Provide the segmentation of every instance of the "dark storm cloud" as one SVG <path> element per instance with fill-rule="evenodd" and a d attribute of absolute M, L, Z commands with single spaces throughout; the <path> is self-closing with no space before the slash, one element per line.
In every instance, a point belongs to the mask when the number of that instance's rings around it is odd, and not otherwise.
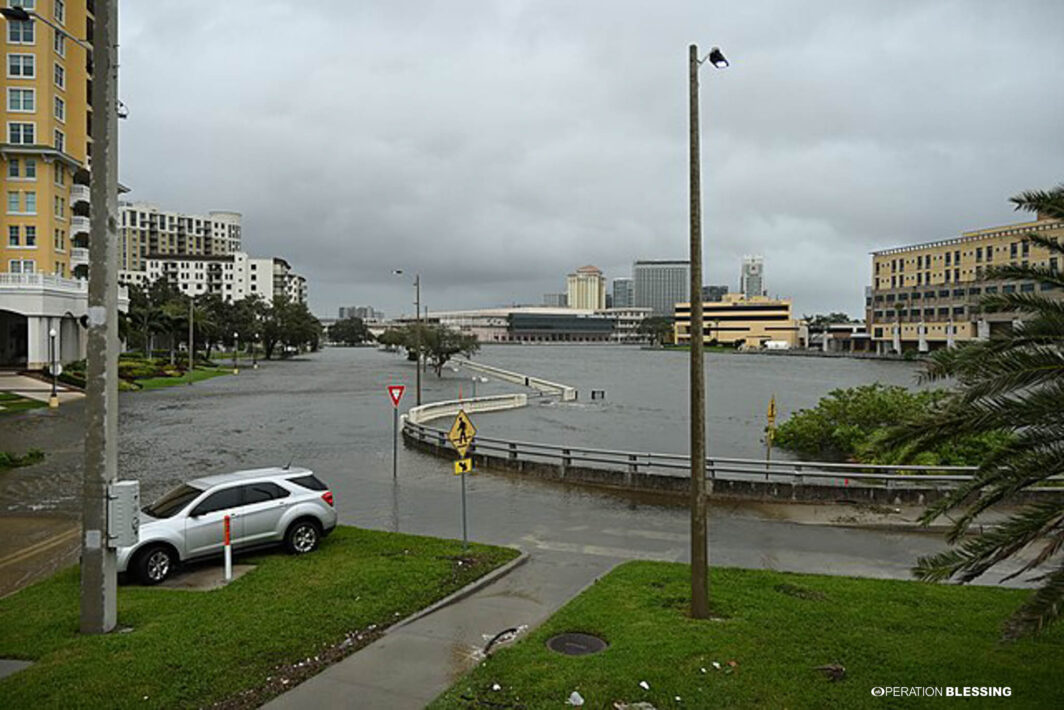
<path fill-rule="evenodd" d="M 543 292 L 564 290 L 564 274 L 588 262 L 623 277 L 637 258 L 683 258 L 687 248 L 687 44 L 722 45 L 733 64 L 727 71 L 702 70 L 706 282 L 736 284 L 742 254 L 764 253 L 769 291 L 794 297 L 797 311 L 860 310 L 871 250 L 1014 220 L 1005 199 L 1019 190 L 1060 183 L 1064 149 L 1059 138 L 1064 102 L 1056 89 L 1064 57 L 1058 31 L 1064 12 L 1060 2 L 480 2 L 137 2 L 122 3 L 120 93 L 133 114 L 122 126 L 123 181 L 135 188 L 130 197 L 185 211 L 232 209 L 244 212 L 245 248 L 254 255 L 285 255 L 309 280 L 314 311 L 330 317 L 338 305 L 371 304 L 392 313 L 411 310 L 408 279 L 392 276 L 394 267 L 423 274 L 425 302 L 435 309 L 538 302 Z"/>

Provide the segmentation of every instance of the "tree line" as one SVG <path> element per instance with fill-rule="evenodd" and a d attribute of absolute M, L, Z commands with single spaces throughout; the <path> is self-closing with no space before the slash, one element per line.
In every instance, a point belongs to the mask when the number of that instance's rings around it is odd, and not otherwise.
<path fill-rule="evenodd" d="M 256 294 L 238 301 L 226 301 L 217 294 L 185 295 L 163 278 L 145 287 L 129 286 L 129 312 L 122 315 L 120 326 L 121 336 L 131 349 L 140 349 L 150 356 L 160 347 L 168 350 L 171 363 L 176 363 L 178 349 L 183 344 L 188 347 L 189 321 L 191 317 L 194 347 L 209 360 L 214 349 L 219 346 L 231 349 L 239 344 L 243 349 L 260 348 L 266 359 L 271 359 L 280 347 L 281 358 L 301 349 L 316 350 L 320 343 L 322 325 L 309 311 L 306 305 L 279 298 L 270 304 Z"/>

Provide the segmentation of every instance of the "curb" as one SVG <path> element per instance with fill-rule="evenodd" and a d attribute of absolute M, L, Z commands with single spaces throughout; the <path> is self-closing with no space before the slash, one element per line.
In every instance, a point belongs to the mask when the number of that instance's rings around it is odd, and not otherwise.
<path fill-rule="evenodd" d="M 527 552 L 522 552 L 518 557 L 482 576 L 444 598 L 418 611 L 385 629 L 383 636 L 387 635 L 417 620 L 462 600 L 506 575 L 529 560 L 531 555 Z"/>

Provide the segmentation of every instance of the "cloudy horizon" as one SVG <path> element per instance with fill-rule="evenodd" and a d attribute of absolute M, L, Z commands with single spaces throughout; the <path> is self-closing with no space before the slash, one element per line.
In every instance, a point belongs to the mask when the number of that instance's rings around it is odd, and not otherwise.
<path fill-rule="evenodd" d="M 687 258 L 688 238 L 687 51 L 693 41 L 704 52 L 719 44 L 732 64 L 727 70 L 701 69 L 705 283 L 737 286 L 742 255 L 763 254 L 768 292 L 792 298 L 796 314 L 844 310 L 860 318 L 873 250 L 958 236 L 962 231 L 1020 221 L 1007 199 L 1019 191 L 1064 183 L 1063 100 L 1055 87 L 1064 59 L 1059 33 L 1064 6 L 1056 2 L 724 2 L 319 2 L 128 0 L 120 5 L 120 96 L 131 112 L 121 128 L 121 180 L 133 189 L 125 198 L 183 212 L 236 210 L 243 214 L 244 249 L 255 256 L 282 256 L 309 281 L 311 309 L 321 317 L 335 317 L 338 306 L 370 305 L 392 316 L 413 311 L 409 274 L 422 274 L 422 302 L 435 311 L 540 302 L 544 293 L 564 291 L 566 274 L 587 263 L 600 267 L 609 279 L 628 276 L 634 260 Z"/>

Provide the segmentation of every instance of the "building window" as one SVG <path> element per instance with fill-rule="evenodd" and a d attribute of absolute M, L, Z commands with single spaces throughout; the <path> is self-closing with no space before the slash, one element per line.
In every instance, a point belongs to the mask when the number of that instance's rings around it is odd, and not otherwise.
<path fill-rule="evenodd" d="M 61 122 L 65 122 L 65 101 L 60 97 L 56 96 L 54 99 L 54 117 Z"/>
<path fill-rule="evenodd" d="M 982 261 L 983 255 L 983 251 L 982 247 L 977 247 L 975 251 L 976 262 L 977 261 Z"/>
<path fill-rule="evenodd" d="M 1020 293 L 1029 293 L 1035 290 L 1035 283 L 1025 283 L 1020 285 Z"/>
<path fill-rule="evenodd" d="M 9 33 L 8 34 L 8 44 L 34 44 L 35 35 L 34 30 L 35 24 L 32 19 L 27 21 L 9 20 L 7 21 Z"/>
<path fill-rule="evenodd" d="M 57 151 L 61 152 L 65 152 L 65 134 L 57 128 L 54 132 L 54 146 Z"/>
<path fill-rule="evenodd" d="M 60 31 L 56 30 L 53 36 L 53 48 L 56 54 L 61 57 L 65 57 L 65 37 Z"/>
<path fill-rule="evenodd" d="M 37 172 L 36 171 L 36 159 L 30 158 L 25 158 L 25 178 L 31 180 L 35 180 Z"/>
<path fill-rule="evenodd" d="M 20 227 L 17 225 L 9 225 L 9 246 L 16 247 L 20 245 Z"/>
<path fill-rule="evenodd" d="M 1030 253 L 1030 243 L 1026 240 L 1022 242 L 1022 256 L 1025 258 L 1029 257 Z"/>
<path fill-rule="evenodd" d="M 64 251 L 64 234 L 62 230 L 58 228 L 54 230 L 54 246 L 55 250 L 60 251 Z"/>
<path fill-rule="evenodd" d="M 960 270 L 955 268 L 954 273 L 954 277 L 953 279 L 955 283 L 959 282 L 960 280 Z"/>
<path fill-rule="evenodd" d="M 28 247 L 32 247 L 36 246 L 36 227 L 32 225 L 25 225 L 25 245 Z"/>
<path fill-rule="evenodd" d="M 61 186 L 65 186 L 65 167 L 62 165 L 57 163 L 55 166 L 55 184 Z"/>
<path fill-rule="evenodd" d="M 53 5 L 53 15 L 55 20 L 60 24 L 65 24 L 65 4 L 64 0 L 54 0 Z"/>
<path fill-rule="evenodd" d="M 30 191 L 25 193 L 25 214 L 36 214 L 37 212 L 36 192 Z"/>
<path fill-rule="evenodd" d="M 9 191 L 7 194 L 7 214 L 16 214 L 20 212 L 20 193 L 17 191 Z"/>
<path fill-rule="evenodd" d="M 949 266 L 950 264 L 951 266 L 951 253 L 946 251 L 945 256 L 945 265 Z"/>
<path fill-rule="evenodd" d="M 1018 254 L 1018 243 L 1014 242 L 1010 244 L 1010 258 L 1015 258 Z"/>
<path fill-rule="evenodd" d="M 34 55 L 28 54 L 8 54 L 8 78 L 21 78 L 28 79 L 35 78 L 35 59 Z"/>
<path fill-rule="evenodd" d="M 33 145 L 35 141 L 35 123 L 10 122 L 8 125 L 8 143 L 16 145 Z"/>
<path fill-rule="evenodd" d="M 1015 285 L 1006 285 L 1002 287 L 1002 292 L 1005 293 L 1014 293 L 1016 289 Z"/>
<path fill-rule="evenodd" d="M 998 287 L 996 286 L 987 286 L 985 289 L 985 294 L 996 294 L 998 291 Z"/>
<path fill-rule="evenodd" d="M 65 220 L 65 199 L 57 195 L 54 199 L 54 211 L 56 218 L 61 220 Z"/>
<path fill-rule="evenodd" d="M 13 112 L 30 113 L 35 111 L 35 89 L 9 88 L 7 95 L 7 105 L 8 111 Z"/>
<path fill-rule="evenodd" d="M 35 260 L 11 260 L 9 263 L 9 272 L 15 274 L 21 273 L 26 274 L 31 274 L 35 273 Z"/>
<path fill-rule="evenodd" d="M 57 87 L 61 89 L 65 89 L 65 69 L 60 63 L 54 63 L 54 82 Z"/>
<path fill-rule="evenodd" d="M 16 158 L 12 158 L 8 160 L 8 167 L 7 174 L 9 178 L 18 178 L 20 174 L 20 169 L 19 160 Z"/>

